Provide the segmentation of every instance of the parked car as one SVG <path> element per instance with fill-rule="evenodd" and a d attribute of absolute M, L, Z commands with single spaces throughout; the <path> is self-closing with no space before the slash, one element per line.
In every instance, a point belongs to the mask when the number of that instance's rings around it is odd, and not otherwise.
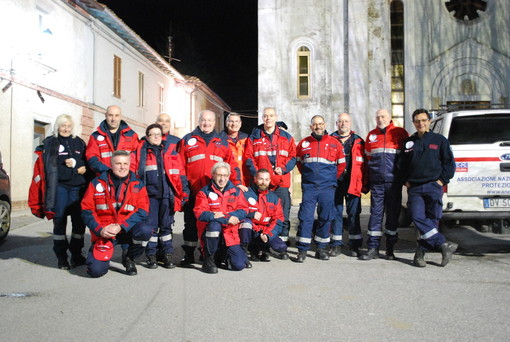
<path fill-rule="evenodd" d="M 1 152 L 0 153 L 0 240 L 4 239 L 7 235 L 10 229 L 11 221 L 11 202 L 10 181 L 9 177 L 6 171 L 4 170 Z"/>
<path fill-rule="evenodd" d="M 447 137 L 451 145 L 455 159 L 456 171 L 454 176 L 446 187 L 443 199 L 443 217 L 441 223 L 444 228 L 456 224 L 467 224 L 483 231 L 491 230 L 497 233 L 510 233 L 510 109 L 488 109 L 486 110 L 471 110 L 447 112 L 439 115 L 431 121 L 431 130 Z M 401 222 L 404 226 L 410 223 L 410 217 L 406 210 L 407 194 L 403 198 L 403 210 L 401 216 Z"/>

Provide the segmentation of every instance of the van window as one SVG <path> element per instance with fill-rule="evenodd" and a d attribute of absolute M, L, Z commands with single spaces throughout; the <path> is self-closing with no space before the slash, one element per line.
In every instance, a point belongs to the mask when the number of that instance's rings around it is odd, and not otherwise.
<path fill-rule="evenodd" d="M 439 119 L 431 123 L 431 130 L 436 133 L 441 134 L 441 128 L 443 123 L 443 119 Z"/>
<path fill-rule="evenodd" d="M 450 130 L 448 138 L 452 145 L 459 144 L 491 144 L 500 141 L 510 141 L 510 113 L 506 114 L 494 115 L 461 116 L 452 119 Z"/>

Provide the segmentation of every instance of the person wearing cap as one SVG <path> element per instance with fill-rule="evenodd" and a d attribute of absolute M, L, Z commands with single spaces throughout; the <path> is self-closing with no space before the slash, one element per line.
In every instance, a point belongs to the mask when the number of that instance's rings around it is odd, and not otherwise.
<path fill-rule="evenodd" d="M 248 212 L 248 204 L 241 189 L 235 186 L 229 179 L 231 171 L 229 163 L 219 162 L 213 166 L 211 171 L 212 177 L 210 184 L 204 187 L 198 192 L 194 209 L 197 220 L 197 227 L 202 249 L 204 260 L 202 267 L 203 272 L 212 274 L 218 272 L 217 266 L 229 265 L 232 270 L 238 271 L 251 266 L 246 254 L 240 244 L 239 229 Z M 223 258 L 224 250 L 227 258 Z"/>
<path fill-rule="evenodd" d="M 146 130 L 146 135 L 141 141 L 137 150 L 131 157 L 131 170 L 145 183 L 149 197 L 150 209 L 148 216 L 144 224 L 150 225 L 155 230 L 146 248 L 147 264 L 148 268 L 157 268 L 159 261 L 164 268 L 175 268 L 173 261 L 172 228 L 174 222 L 174 215 L 176 211 L 181 211 L 183 203 L 187 201 L 189 194 L 188 184 L 184 170 L 184 165 L 176 149 L 179 139 L 172 135 L 168 135 L 166 140 L 162 140 L 163 128 L 158 124 L 150 124 Z"/>
<path fill-rule="evenodd" d="M 143 253 L 153 231 L 148 225 L 140 224 L 146 218 L 149 208 L 149 202 L 146 188 L 143 182 L 136 178 L 135 174 L 130 171 L 130 152 L 119 150 L 113 153 L 111 161 L 111 169 L 104 172 L 90 182 L 81 204 L 82 208 L 82 217 L 91 233 L 92 244 L 86 260 L 87 272 L 90 276 L 96 278 L 107 274 L 115 243 L 130 245 L 122 261 L 128 275 L 136 275 L 137 271 L 134 259 Z"/>

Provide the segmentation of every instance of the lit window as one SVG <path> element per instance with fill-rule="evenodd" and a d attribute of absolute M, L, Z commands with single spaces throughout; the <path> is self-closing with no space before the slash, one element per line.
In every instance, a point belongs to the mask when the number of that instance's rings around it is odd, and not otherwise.
<path fill-rule="evenodd" d="M 297 58 L 298 77 L 297 82 L 297 92 L 298 98 L 310 98 L 310 88 L 311 84 L 310 79 L 310 50 L 306 47 L 302 46 L 298 49 Z"/>
<path fill-rule="evenodd" d="M 114 82 L 113 89 L 114 87 L 113 95 L 118 98 L 121 98 L 121 63 L 122 61 L 120 57 L 114 55 L 114 74 L 113 76 Z"/>
<path fill-rule="evenodd" d="M 139 107 L 143 107 L 144 105 L 144 74 L 141 72 L 139 72 L 138 75 L 138 105 Z"/>

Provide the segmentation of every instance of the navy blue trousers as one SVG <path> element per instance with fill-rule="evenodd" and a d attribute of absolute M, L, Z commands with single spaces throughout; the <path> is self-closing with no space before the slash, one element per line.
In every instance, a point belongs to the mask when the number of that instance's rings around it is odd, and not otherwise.
<path fill-rule="evenodd" d="M 167 198 L 149 198 L 150 202 L 150 206 L 148 216 L 145 220 L 145 224 L 150 226 L 153 230 L 153 233 L 146 247 L 146 255 L 149 256 L 155 255 L 158 251 L 163 254 L 173 254 L 172 233 L 172 225 L 174 221 L 173 201 Z"/>
<path fill-rule="evenodd" d="M 328 246 L 330 242 L 330 228 L 333 217 L 335 187 L 331 187 L 319 189 L 314 187 L 303 188 L 303 195 L 298 214 L 299 224 L 296 238 L 297 240 L 296 246 L 300 250 L 309 250 L 312 240 L 314 221 L 314 213 L 317 206 L 318 226 L 315 232 L 313 239 L 318 248 L 324 248 Z"/>
<path fill-rule="evenodd" d="M 397 231 L 398 225 L 398 220 L 401 208 L 402 190 L 402 184 L 397 182 L 372 184 L 370 189 L 371 193 L 370 220 L 369 218 L 367 248 L 379 248 L 383 233 L 382 229 L 384 216 L 386 213 L 386 219 L 384 233 L 386 237 L 386 243 L 392 245 L 398 241 L 398 235 Z"/>
<path fill-rule="evenodd" d="M 53 249 L 57 257 L 67 258 L 68 248 L 73 256 L 81 255 L 81 251 L 84 245 L 84 241 L 85 225 L 81 217 L 81 208 L 80 204 L 83 196 L 83 189 L 80 187 L 68 187 L 58 184 L 55 202 L 55 215 L 53 219 Z M 71 238 L 69 242 L 66 235 L 67 219 L 71 215 L 72 229 Z"/>
<path fill-rule="evenodd" d="M 418 242 L 421 247 L 427 250 L 435 249 L 446 241 L 445 237 L 438 231 L 439 221 L 442 216 L 442 202 L 443 190 L 442 186 L 435 181 L 420 185 L 412 186 L 408 189 L 408 206 L 414 223 L 420 234 Z"/>

